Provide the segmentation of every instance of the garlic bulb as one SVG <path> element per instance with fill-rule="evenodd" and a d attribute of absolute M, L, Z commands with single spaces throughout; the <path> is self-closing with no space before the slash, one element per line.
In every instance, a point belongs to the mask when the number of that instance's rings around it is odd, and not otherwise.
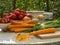
<path fill-rule="evenodd" d="M 41 14 L 40 16 L 39 14 L 37 18 L 40 20 L 43 20 L 44 18 L 45 17 Z"/>
<path fill-rule="evenodd" d="M 35 24 L 39 22 L 39 20 L 37 19 L 32 19 L 32 22 Z"/>

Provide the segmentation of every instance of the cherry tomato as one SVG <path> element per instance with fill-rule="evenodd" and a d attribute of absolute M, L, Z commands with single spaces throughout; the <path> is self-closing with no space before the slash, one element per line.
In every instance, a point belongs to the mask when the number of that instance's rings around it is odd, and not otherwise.
<path fill-rule="evenodd" d="M 31 13 L 27 13 L 29 14 L 26 14 L 26 16 L 32 19 L 32 17 L 33 17 Z"/>
<path fill-rule="evenodd" d="M 7 32 L 7 29 L 2 29 L 3 32 Z"/>
<path fill-rule="evenodd" d="M 21 20 L 25 17 L 23 15 L 19 15 L 18 18 L 20 20 Z"/>
<path fill-rule="evenodd" d="M 9 18 L 12 19 L 17 19 L 17 18 L 16 14 L 11 13 Z"/>
<path fill-rule="evenodd" d="M 20 13 L 19 11 L 15 10 L 12 12 L 18 16 Z"/>
<path fill-rule="evenodd" d="M 2 19 L 1 23 L 5 23 L 6 22 Z"/>
<path fill-rule="evenodd" d="M 8 16 L 10 15 L 8 13 L 4 13 L 3 16 L 3 17 Z"/>

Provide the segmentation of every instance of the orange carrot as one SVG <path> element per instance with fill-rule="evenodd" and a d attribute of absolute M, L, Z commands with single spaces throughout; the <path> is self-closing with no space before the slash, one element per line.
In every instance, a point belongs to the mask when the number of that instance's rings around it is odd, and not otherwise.
<path fill-rule="evenodd" d="M 32 20 L 28 20 L 30 21 L 14 21 L 10 24 L 17 25 L 26 24 L 24 23 L 28 24 L 35 24 L 35 22 L 38 23 L 36 21 Z"/>
<path fill-rule="evenodd" d="M 44 34 L 53 33 L 57 31 L 56 28 L 47 28 L 49 29 L 45 29 L 36 31 L 29 33 L 32 35 Z"/>
<path fill-rule="evenodd" d="M 30 20 L 25 23 L 29 24 L 34 24 L 38 23 L 38 20 Z"/>
<path fill-rule="evenodd" d="M 10 25 L 8 26 L 9 30 L 11 28 L 30 28 L 34 27 L 35 24 L 24 24 L 20 25 Z"/>
<path fill-rule="evenodd" d="M 19 25 L 24 24 L 25 21 L 14 21 L 10 24 L 15 25 Z"/>
<path fill-rule="evenodd" d="M 17 32 L 21 32 L 27 30 L 31 30 L 33 28 L 14 28 L 10 29 L 10 31 Z"/>

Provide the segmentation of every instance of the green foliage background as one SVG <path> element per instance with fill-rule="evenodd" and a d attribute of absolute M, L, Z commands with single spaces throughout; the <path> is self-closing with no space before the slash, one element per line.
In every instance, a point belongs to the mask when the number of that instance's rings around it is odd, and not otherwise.
<path fill-rule="evenodd" d="M 47 6 L 46 8 L 46 1 L 48 0 L 16 0 L 16 8 L 18 8 L 22 9 L 26 11 L 26 10 L 30 11 L 31 10 L 46 10 Z M 2 16 L 3 13 L 7 13 L 8 11 L 8 13 L 12 11 L 14 6 L 13 5 L 13 0 L 0 0 L 0 15 Z M 60 15 L 60 9 L 59 11 L 60 7 L 60 4 L 59 6 L 60 0 L 49 0 L 49 11 L 54 11 L 54 9 L 56 9 L 58 13 L 58 15 Z M 59 17 L 60 16 L 58 16 L 58 17 Z"/>

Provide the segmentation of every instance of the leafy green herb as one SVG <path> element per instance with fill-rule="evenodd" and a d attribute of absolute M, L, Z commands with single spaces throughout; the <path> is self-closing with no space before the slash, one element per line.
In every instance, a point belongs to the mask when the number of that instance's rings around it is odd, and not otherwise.
<path fill-rule="evenodd" d="M 41 24 L 35 24 L 35 26 L 30 30 L 26 30 L 23 32 L 27 33 L 39 30 L 40 28 L 41 30 L 40 25 Z"/>

